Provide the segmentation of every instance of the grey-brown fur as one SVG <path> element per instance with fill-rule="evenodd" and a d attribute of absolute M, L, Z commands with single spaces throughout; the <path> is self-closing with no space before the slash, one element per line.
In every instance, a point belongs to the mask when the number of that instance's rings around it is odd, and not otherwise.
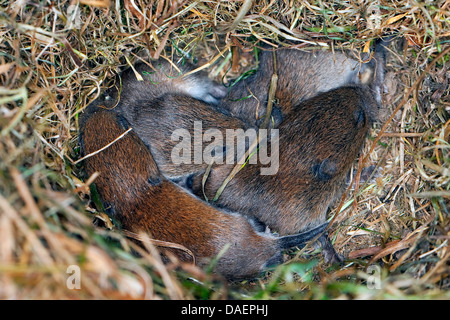
<path fill-rule="evenodd" d="M 328 208 L 344 189 L 349 168 L 360 151 L 372 121 L 371 114 L 378 106 L 368 88 L 364 86 L 350 86 L 336 89 L 319 95 L 298 105 L 279 127 L 279 169 L 276 175 L 260 175 L 261 164 L 245 166 L 229 183 L 217 201 L 218 205 L 255 217 L 280 234 L 290 234 L 313 227 L 324 222 Z M 206 196 L 211 199 L 234 165 L 222 165 L 213 168 L 204 188 Z M 194 179 L 193 189 L 200 197 L 203 193 L 201 174 Z"/>
<path fill-rule="evenodd" d="M 271 79 L 274 72 L 274 60 L 276 60 L 276 72 L 278 76 L 276 95 L 276 107 L 280 112 L 282 118 L 287 116 L 297 104 L 321 92 L 325 92 L 342 86 L 354 84 L 364 84 L 368 85 L 378 103 L 381 103 L 381 90 L 384 77 L 385 50 L 383 43 L 379 42 L 375 47 L 374 56 L 366 62 L 362 64 L 354 52 L 347 52 L 337 51 L 333 53 L 329 51 L 321 51 L 305 52 L 295 49 L 286 49 L 263 50 L 260 56 L 259 68 L 254 75 L 237 83 L 223 100 L 221 106 L 230 111 L 232 115 L 251 125 L 256 125 L 265 114 Z M 276 126 L 282 121 L 278 114 L 274 114 Z"/>

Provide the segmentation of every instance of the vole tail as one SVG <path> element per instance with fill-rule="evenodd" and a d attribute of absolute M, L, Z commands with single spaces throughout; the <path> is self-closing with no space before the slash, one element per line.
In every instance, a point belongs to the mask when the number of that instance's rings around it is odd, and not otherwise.
<path fill-rule="evenodd" d="M 280 249 L 286 249 L 294 247 L 302 247 L 306 244 L 305 243 L 313 239 L 325 231 L 325 230 L 329 223 L 325 223 L 315 228 L 302 233 L 286 236 L 279 238 L 278 241 Z"/>

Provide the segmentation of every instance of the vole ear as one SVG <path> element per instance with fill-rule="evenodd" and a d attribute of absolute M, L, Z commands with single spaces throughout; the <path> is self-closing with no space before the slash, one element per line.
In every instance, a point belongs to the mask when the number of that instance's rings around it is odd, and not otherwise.
<path fill-rule="evenodd" d="M 152 186 L 157 186 L 157 185 L 161 184 L 162 180 L 160 176 L 158 175 L 152 174 L 148 179 L 148 183 Z"/>
<path fill-rule="evenodd" d="M 366 115 L 364 110 L 362 107 L 358 107 L 354 112 L 353 114 L 356 127 L 360 128 L 364 126 L 366 119 Z"/>
<path fill-rule="evenodd" d="M 314 165 L 312 169 L 314 175 L 318 180 L 323 181 L 327 181 L 331 179 L 336 175 L 337 171 L 337 167 L 336 162 L 330 159 L 325 159 L 319 164 Z"/>

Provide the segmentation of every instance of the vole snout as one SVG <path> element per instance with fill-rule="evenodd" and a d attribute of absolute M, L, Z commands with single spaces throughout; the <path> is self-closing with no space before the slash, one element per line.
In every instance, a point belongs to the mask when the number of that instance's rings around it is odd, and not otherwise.
<path fill-rule="evenodd" d="M 227 93 L 227 89 L 222 85 L 211 81 L 207 79 L 203 79 L 200 81 L 194 82 L 189 85 L 185 87 L 186 94 L 191 96 L 195 98 L 206 102 L 215 105 L 219 104 L 220 100 L 225 97 Z"/>

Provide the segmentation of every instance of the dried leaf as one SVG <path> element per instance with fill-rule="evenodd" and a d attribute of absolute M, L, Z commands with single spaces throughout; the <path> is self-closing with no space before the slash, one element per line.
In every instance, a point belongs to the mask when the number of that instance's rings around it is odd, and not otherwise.
<path fill-rule="evenodd" d="M 403 14 L 397 15 L 395 16 L 390 18 L 386 21 L 385 25 L 389 25 L 394 23 L 399 20 L 405 17 L 408 13 L 408 12 Z"/>

